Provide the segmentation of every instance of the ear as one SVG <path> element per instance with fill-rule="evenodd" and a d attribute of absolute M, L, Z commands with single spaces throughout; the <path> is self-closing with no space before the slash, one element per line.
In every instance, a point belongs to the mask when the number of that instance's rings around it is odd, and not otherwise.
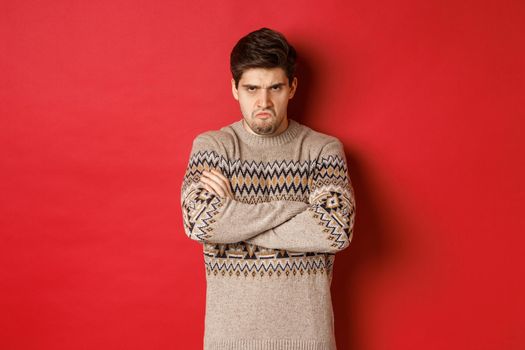
<path fill-rule="evenodd" d="M 292 82 L 291 85 L 289 96 L 289 99 L 292 99 L 296 91 L 298 82 L 297 77 L 294 77 Z"/>
<path fill-rule="evenodd" d="M 238 90 L 235 85 L 235 81 L 232 77 L 231 82 L 232 92 L 234 99 L 238 101 L 239 97 L 238 94 Z"/>

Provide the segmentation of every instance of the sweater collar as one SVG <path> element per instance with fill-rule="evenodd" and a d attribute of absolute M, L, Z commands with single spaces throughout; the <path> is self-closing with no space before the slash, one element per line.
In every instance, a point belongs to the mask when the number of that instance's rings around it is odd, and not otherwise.
<path fill-rule="evenodd" d="M 298 135 L 300 128 L 300 124 L 292 119 L 288 118 L 288 124 L 287 129 L 282 132 L 278 135 L 256 135 L 249 132 L 244 128 L 242 119 L 232 124 L 232 126 L 236 133 L 242 141 L 248 144 L 256 146 L 275 146 L 282 145 L 294 139 Z"/>

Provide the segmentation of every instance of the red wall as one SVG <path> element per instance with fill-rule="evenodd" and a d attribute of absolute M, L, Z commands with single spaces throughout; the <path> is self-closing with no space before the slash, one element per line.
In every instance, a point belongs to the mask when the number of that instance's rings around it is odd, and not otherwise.
<path fill-rule="evenodd" d="M 219 128 L 241 118 L 229 88 L 228 55 L 237 38 L 264 25 L 283 31 L 302 54 L 298 92 L 290 116 L 318 130 L 335 135 L 344 141 L 358 205 L 354 240 L 350 248 L 337 255 L 333 287 L 338 349 L 376 350 L 403 349 L 524 349 L 525 282 L 524 193 L 524 67 L 525 3 L 521 1 L 290 1 L 286 2 L 194 1 L 3 1 L 0 6 L 0 190 L 0 349 L 199 349 L 202 345 L 205 293 L 205 277 L 200 245 L 184 236 L 180 208 L 180 187 L 193 136 L 202 131 Z"/>

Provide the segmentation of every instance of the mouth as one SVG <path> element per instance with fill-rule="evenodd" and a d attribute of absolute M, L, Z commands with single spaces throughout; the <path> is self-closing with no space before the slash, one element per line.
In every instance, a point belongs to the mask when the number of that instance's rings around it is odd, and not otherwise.
<path fill-rule="evenodd" d="M 258 118 L 263 119 L 267 119 L 271 117 L 272 115 L 271 113 L 267 112 L 260 112 L 255 115 L 257 119 Z"/>

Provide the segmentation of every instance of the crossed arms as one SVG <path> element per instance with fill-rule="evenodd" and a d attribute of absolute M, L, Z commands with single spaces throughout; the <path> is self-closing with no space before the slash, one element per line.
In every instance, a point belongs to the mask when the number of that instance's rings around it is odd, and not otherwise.
<path fill-rule="evenodd" d="M 235 200 L 228 177 L 228 163 L 226 158 L 214 150 L 221 149 L 211 135 L 201 134 L 194 141 L 181 192 L 181 199 L 185 231 L 188 237 L 201 243 L 236 243 L 242 241 L 264 247 L 299 252 L 316 252 L 335 253 L 347 248 L 352 238 L 355 214 L 355 205 L 354 194 L 349 178 L 342 144 L 336 139 L 325 145 L 316 161 L 309 185 L 308 203 L 298 201 L 278 200 L 254 204 L 246 203 Z"/>

